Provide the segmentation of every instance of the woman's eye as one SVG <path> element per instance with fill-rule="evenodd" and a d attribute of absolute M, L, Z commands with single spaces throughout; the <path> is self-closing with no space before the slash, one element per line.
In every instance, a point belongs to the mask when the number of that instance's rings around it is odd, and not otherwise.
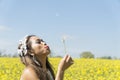
<path fill-rule="evenodd" d="M 41 42 L 45 42 L 41 39 L 40 40 L 36 40 L 37 45 L 38 44 L 41 44 Z"/>
<path fill-rule="evenodd" d="M 41 41 L 36 41 L 36 43 L 41 44 Z"/>
<path fill-rule="evenodd" d="M 44 42 L 42 38 L 40 41 L 43 42 Z"/>

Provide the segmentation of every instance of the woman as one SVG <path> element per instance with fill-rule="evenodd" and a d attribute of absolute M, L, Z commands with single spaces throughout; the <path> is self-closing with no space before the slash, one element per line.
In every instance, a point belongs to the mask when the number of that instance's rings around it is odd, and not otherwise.
<path fill-rule="evenodd" d="M 63 58 L 59 64 L 58 69 L 56 76 L 55 78 L 54 72 L 51 65 L 48 60 L 48 54 L 50 54 L 50 49 L 48 45 L 41 39 L 35 35 L 30 35 L 26 36 L 21 42 L 20 40 L 20 43 L 18 47 L 18 51 L 20 58 L 22 62 L 25 66 L 25 68 L 21 76 L 21 79 L 19 80 L 63 80 L 65 70 L 73 64 L 73 62 L 72 58 L 68 55 L 67 55 Z"/>

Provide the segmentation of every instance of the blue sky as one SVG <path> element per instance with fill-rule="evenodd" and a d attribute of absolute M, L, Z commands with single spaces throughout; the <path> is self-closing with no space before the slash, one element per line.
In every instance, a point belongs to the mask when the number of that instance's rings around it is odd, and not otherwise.
<path fill-rule="evenodd" d="M 33 0 L 0 0 L 0 49 L 6 51 L 6 53 L 11 54 L 15 53 L 17 50 L 18 41 L 28 34 L 34 34 L 44 39 L 50 47 L 54 55 L 61 55 L 61 56 L 65 55 L 64 50 L 64 46 L 62 40 L 64 36 L 65 38 L 65 42 L 68 55 L 69 54 L 73 57 L 79 57 L 80 52 L 88 51 L 92 52 L 95 56 L 95 57 L 106 56 L 120 57 L 120 36 L 119 38 L 120 30 L 120 1 L 118 0 L 66 0 Z"/>

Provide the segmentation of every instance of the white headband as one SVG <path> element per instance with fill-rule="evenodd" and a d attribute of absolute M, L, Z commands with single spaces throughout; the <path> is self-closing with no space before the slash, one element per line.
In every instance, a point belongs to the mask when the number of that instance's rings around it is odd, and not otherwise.
<path fill-rule="evenodd" d="M 18 54 L 21 56 L 25 56 L 27 53 L 27 47 L 26 43 L 28 35 L 26 36 L 21 40 L 19 41 L 19 45 L 21 45 L 19 49 L 18 50 Z"/>

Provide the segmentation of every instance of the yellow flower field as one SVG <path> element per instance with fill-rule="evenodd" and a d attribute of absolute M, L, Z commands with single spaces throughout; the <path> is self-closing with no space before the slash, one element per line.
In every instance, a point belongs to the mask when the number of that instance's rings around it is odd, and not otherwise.
<path fill-rule="evenodd" d="M 120 80 L 120 60 L 111 60 L 95 59 L 74 59 L 74 63 L 70 68 L 65 71 L 64 80 Z M 19 80 L 23 69 L 24 69 L 24 65 L 22 65 L 19 58 L 0 58 L 0 80 Z M 50 62 L 52 63 L 55 70 L 55 74 L 57 70 L 57 67 L 61 59 L 59 58 L 49 58 Z"/>

